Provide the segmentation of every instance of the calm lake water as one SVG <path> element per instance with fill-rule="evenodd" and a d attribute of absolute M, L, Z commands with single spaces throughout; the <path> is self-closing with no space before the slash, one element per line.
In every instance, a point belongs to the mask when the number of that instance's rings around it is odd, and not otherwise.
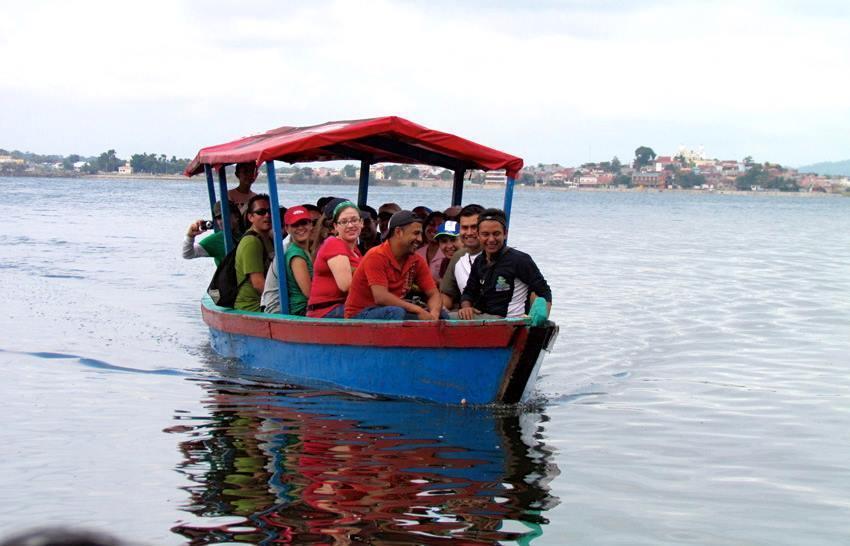
<path fill-rule="evenodd" d="M 847 544 L 850 525 L 850 199 L 650 193 L 577 193 L 519 190 L 515 196 L 511 243 L 533 255 L 553 288 L 560 338 L 545 363 L 534 404 L 523 408 L 460 408 L 381 400 L 270 383 L 211 353 L 198 302 L 213 270 L 212 260 L 182 260 L 179 243 L 190 220 L 209 216 L 202 182 L 0 179 L 0 278 L 6 289 L 5 313 L 0 314 L 0 397 L 5 418 L 0 435 L 0 536 L 43 524 L 70 524 L 103 530 L 148 544 L 271 543 L 346 543 L 438 544 L 452 537 L 465 544 L 608 544 L 805 545 Z M 449 201 L 449 190 L 372 188 L 369 201 L 443 207 Z M 286 187 L 281 201 L 288 206 L 329 194 L 355 196 L 355 188 Z M 466 190 L 465 201 L 499 206 L 501 192 Z"/>

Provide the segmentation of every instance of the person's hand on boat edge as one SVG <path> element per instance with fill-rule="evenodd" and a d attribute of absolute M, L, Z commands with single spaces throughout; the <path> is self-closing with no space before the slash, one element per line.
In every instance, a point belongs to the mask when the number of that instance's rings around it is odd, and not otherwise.
<path fill-rule="evenodd" d="M 481 311 L 470 306 L 471 307 L 461 307 L 458 311 L 458 318 L 464 320 L 470 320 L 474 319 L 475 315 L 481 314 Z"/>
<path fill-rule="evenodd" d="M 435 320 L 439 320 L 439 315 L 435 316 L 428 310 L 423 308 L 417 312 L 417 318 L 420 320 L 431 321 Z"/>
<path fill-rule="evenodd" d="M 548 318 L 548 313 L 547 302 L 545 299 L 537 297 L 532 304 L 528 315 L 531 320 L 531 326 L 535 327 L 542 326 L 545 324 Z"/>

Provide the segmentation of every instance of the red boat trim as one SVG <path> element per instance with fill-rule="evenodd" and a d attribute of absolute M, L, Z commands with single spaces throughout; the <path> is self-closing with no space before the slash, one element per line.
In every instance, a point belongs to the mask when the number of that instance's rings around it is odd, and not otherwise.
<path fill-rule="evenodd" d="M 524 320 L 484 321 L 459 322 L 455 321 L 442 321 L 438 324 L 414 321 L 396 322 L 317 319 L 291 318 L 234 311 L 220 311 L 202 304 L 202 316 L 208 326 L 224 332 L 278 340 L 283 342 L 376 347 L 445 348 L 504 348 L 510 346 L 515 336 L 520 340 L 525 340 L 527 327 Z"/>

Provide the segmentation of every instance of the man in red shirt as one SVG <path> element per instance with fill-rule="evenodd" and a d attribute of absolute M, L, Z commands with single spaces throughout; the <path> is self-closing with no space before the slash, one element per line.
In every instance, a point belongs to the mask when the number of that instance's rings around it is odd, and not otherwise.
<path fill-rule="evenodd" d="M 440 295 L 427 264 L 423 258 L 414 252 L 422 244 L 423 220 L 410 211 L 399 211 L 390 218 L 384 242 L 368 251 L 354 274 L 345 305 L 345 318 L 381 320 L 437 320 L 448 317 L 443 315 Z M 428 310 L 402 299 L 414 284 L 426 295 Z"/>

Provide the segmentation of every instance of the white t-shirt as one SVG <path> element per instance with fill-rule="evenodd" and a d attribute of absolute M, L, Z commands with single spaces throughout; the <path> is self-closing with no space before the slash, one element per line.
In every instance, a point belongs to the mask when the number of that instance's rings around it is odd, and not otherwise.
<path fill-rule="evenodd" d="M 455 279 L 461 294 L 462 294 L 464 290 L 471 272 L 472 265 L 475 260 L 482 252 L 472 255 L 467 253 L 458 260 L 455 265 Z"/>

